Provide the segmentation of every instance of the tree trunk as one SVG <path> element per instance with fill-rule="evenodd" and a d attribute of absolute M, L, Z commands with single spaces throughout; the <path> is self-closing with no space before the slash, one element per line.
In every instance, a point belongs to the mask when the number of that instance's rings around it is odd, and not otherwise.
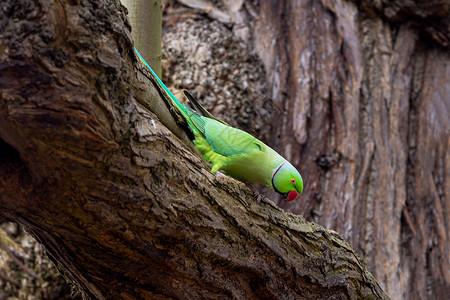
<path fill-rule="evenodd" d="M 17 0 L 1 2 L 0 21 L 0 215 L 23 224 L 32 235 L 46 247 L 50 256 L 87 297 L 101 299 L 139 299 L 146 298 L 169 299 L 274 299 L 315 298 L 325 299 L 348 298 L 387 298 L 350 246 L 335 233 L 283 211 L 265 198 L 259 202 L 252 191 L 243 184 L 225 176 L 211 174 L 202 159 L 175 136 L 173 130 L 182 139 L 186 138 L 170 117 L 164 101 L 165 96 L 135 57 L 123 7 L 115 0 L 65 2 Z"/>
<path fill-rule="evenodd" d="M 449 233 L 450 157 L 449 152 L 450 66 L 449 44 L 450 38 L 450 2 L 432 1 L 422 4 L 409 1 L 358 1 L 359 5 L 352 1 L 287 1 L 259 1 L 258 5 L 245 4 L 238 13 L 229 8 L 229 15 L 244 15 L 254 48 L 265 65 L 274 110 L 272 139 L 269 143 L 274 146 L 305 174 L 305 194 L 296 204 L 277 201 L 281 207 L 340 233 L 355 247 L 388 294 L 395 299 L 446 299 L 450 293 Z"/>
<path fill-rule="evenodd" d="M 273 115 L 261 128 L 272 128 L 271 139 L 253 128 L 244 128 L 257 134 L 296 165 L 304 176 L 305 186 L 304 194 L 297 203 L 287 203 L 279 198 L 277 203 L 283 208 L 340 233 L 355 247 L 388 294 L 395 299 L 447 299 L 450 292 L 449 232 L 450 196 L 449 114 L 450 106 L 450 1 L 327 1 L 300 1 L 296 0 L 250 1 L 235 0 L 213 1 L 184 0 L 180 2 L 225 24 L 247 45 L 243 47 L 256 52 L 265 69 Z M 254 73 L 242 69 L 241 56 L 233 52 L 225 59 L 234 74 Z M 244 76 L 234 84 L 243 91 L 232 96 L 235 102 L 254 96 L 241 87 Z M 255 119 L 265 115 L 263 105 L 256 103 L 249 114 Z M 223 84 L 217 84 L 199 94 L 204 96 L 212 90 L 231 89 Z M 192 62 L 178 68 L 190 74 Z M 178 76 L 178 88 L 187 88 L 185 81 Z M 212 16 L 211 11 L 223 11 L 220 17 Z M 233 115 L 228 104 L 225 115 Z M 258 95 L 256 99 L 264 102 L 265 98 Z M 175 66 L 185 63 L 176 60 Z M 174 55 L 172 48 L 166 55 Z M 279 197 L 272 191 L 271 198 Z"/>
<path fill-rule="evenodd" d="M 160 78 L 161 75 L 161 50 L 162 28 L 162 17 L 163 5 L 162 0 L 155 0 L 151 1 L 147 0 L 122 0 L 123 5 L 128 9 L 128 16 L 132 29 L 132 37 L 135 42 L 135 46 L 146 61 Z"/>

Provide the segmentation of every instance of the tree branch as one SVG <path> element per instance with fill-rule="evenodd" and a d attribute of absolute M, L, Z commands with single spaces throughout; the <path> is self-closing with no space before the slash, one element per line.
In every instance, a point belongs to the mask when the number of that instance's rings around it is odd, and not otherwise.
<path fill-rule="evenodd" d="M 336 234 L 296 216 L 284 212 L 267 199 L 258 202 L 252 191 L 243 184 L 225 176 L 211 174 L 203 161 L 163 126 L 158 118 L 168 120 L 167 109 L 152 84 L 152 78 L 138 70 L 122 7 L 117 1 L 65 2 L 17 0 L 3 3 L 0 19 L 10 21 L 2 23 L 0 39 L 0 136 L 12 159 L 2 159 L 0 167 L 0 213 L 24 225 L 47 249 L 50 255 L 85 295 L 91 298 L 149 298 L 158 296 L 172 298 L 252 298 L 263 299 L 304 297 L 309 298 L 383 298 L 387 297 L 349 245 Z M 157 116 L 145 109 L 142 102 L 155 112 L 165 111 Z M 149 90 L 154 100 L 149 103 L 144 89 Z"/>

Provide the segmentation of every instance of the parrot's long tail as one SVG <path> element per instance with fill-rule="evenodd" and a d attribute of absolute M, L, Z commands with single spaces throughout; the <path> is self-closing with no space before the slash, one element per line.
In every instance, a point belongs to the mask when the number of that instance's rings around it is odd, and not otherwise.
<path fill-rule="evenodd" d="M 143 58 L 137 50 L 135 47 L 134 49 L 140 60 L 144 63 L 154 76 L 158 82 L 159 84 L 170 97 L 174 103 L 180 111 L 183 116 L 188 120 L 190 119 L 189 114 L 186 109 L 184 105 L 178 101 L 178 100 L 173 94 L 166 86 L 152 69 Z"/>

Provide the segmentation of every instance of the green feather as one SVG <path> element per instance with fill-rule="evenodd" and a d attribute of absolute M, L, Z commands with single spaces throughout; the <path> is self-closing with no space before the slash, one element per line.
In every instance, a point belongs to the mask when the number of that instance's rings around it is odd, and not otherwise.
<path fill-rule="evenodd" d="M 139 53 L 135 47 L 134 49 L 139 58 L 147 67 L 156 79 L 159 84 L 162 88 L 169 96 L 175 104 L 185 118 L 188 118 L 188 114 L 185 106 L 178 101 L 178 100 L 173 94 L 160 79 Z"/>
<path fill-rule="evenodd" d="M 231 156 L 241 154 L 247 154 L 261 151 L 261 142 L 253 137 L 249 134 L 243 131 L 210 119 L 206 119 L 204 135 L 214 151 L 224 156 Z"/>
<path fill-rule="evenodd" d="M 232 177 L 242 181 L 259 183 L 271 188 L 280 193 L 288 195 L 288 199 L 292 200 L 303 191 L 303 182 L 300 174 L 289 162 L 265 144 L 244 131 L 231 127 L 226 123 L 216 118 L 200 105 L 195 98 L 186 91 L 184 92 L 186 96 L 197 111 L 195 111 L 189 107 L 180 103 L 162 82 L 145 61 L 135 48 L 135 50 L 140 59 L 148 68 L 156 79 L 158 83 L 169 96 L 170 98 L 186 120 L 195 137 L 193 141 L 197 150 L 201 153 L 204 159 L 212 164 L 212 172 L 214 173 L 221 170 Z"/>

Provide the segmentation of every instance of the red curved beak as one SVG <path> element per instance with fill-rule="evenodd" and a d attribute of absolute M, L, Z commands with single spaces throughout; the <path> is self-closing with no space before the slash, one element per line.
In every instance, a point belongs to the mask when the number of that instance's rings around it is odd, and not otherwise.
<path fill-rule="evenodd" d="M 288 194 L 288 196 L 287 201 L 291 201 L 295 199 L 299 196 L 299 193 L 296 191 L 290 191 Z"/>

